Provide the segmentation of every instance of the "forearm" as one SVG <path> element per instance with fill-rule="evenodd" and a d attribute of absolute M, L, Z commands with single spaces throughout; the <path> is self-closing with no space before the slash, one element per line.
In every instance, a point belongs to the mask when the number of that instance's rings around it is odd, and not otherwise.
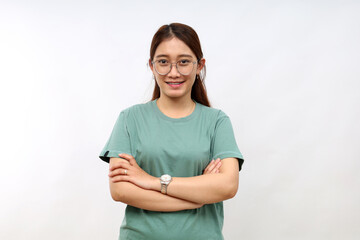
<path fill-rule="evenodd" d="M 216 174 L 205 174 L 198 176 L 184 178 L 174 177 L 173 178 L 167 189 L 167 194 L 174 197 L 197 203 L 202 204 L 208 204 L 223 201 L 231 198 L 235 196 L 238 188 L 238 163 L 237 159 L 233 158 L 222 159 L 222 165 L 220 168 L 220 172 Z M 151 189 L 159 191 L 161 187 L 159 183 L 154 182 Z"/>
<path fill-rule="evenodd" d="M 208 204 L 223 201 L 234 197 L 237 191 L 237 180 L 230 180 L 223 174 L 219 173 L 219 174 L 204 175 L 198 176 L 193 177 L 183 178 L 174 177 L 172 181 L 168 186 L 167 191 L 167 195 L 193 202 L 201 204 Z M 160 191 L 160 187 L 158 187 L 157 191 Z"/>
<path fill-rule="evenodd" d="M 148 210 L 155 211 L 170 212 L 183 210 L 201 208 L 202 204 L 192 202 L 174 197 L 173 196 L 165 195 L 159 192 L 151 190 L 146 190 L 135 185 L 129 182 L 122 182 L 112 183 L 110 180 L 110 188 L 112 197 L 115 201 L 119 201 L 132 206 L 143 209 Z"/>
<path fill-rule="evenodd" d="M 204 174 L 200 176 L 190 177 L 186 178 L 174 177 L 172 182 L 168 186 L 167 194 L 178 199 L 176 200 L 182 199 L 193 203 L 202 204 L 206 204 L 218 202 L 234 197 L 237 191 L 238 183 L 238 173 L 239 169 L 237 159 L 233 158 L 224 158 L 217 174 Z M 149 189 L 143 191 L 155 190 L 152 192 L 147 192 L 145 199 L 151 202 L 155 201 L 147 198 L 152 194 L 152 197 L 162 198 L 159 196 L 154 194 L 154 192 L 158 194 L 161 189 L 160 179 L 150 175 L 138 166 L 135 159 L 131 155 L 121 154 L 119 156 L 125 157 L 127 161 L 119 159 L 111 158 L 110 163 L 110 171 L 109 175 L 112 183 L 121 182 L 129 182 L 143 189 Z M 121 194 L 120 201 L 127 203 L 131 205 L 141 203 L 137 197 L 127 199 L 128 195 Z M 142 196 L 143 192 L 140 191 L 136 193 Z M 118 191 L 118 193 L 124 193 L 124 191 Z"/>

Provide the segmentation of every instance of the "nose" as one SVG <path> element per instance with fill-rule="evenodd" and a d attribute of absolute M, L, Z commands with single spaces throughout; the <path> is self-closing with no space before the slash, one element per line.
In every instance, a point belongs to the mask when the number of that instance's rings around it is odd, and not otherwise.
<path fill-rule="evenodd" d="M 172 63 L 171 66 L 170 72 L 168 74 L 169 77 L 180 77 L 180 74 L 176 66 L 176 63 Z"/>

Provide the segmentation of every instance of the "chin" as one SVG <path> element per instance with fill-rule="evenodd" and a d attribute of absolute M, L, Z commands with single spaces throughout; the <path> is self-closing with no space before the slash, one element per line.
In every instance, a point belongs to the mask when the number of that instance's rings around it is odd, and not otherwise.
<path fill-rule="evenodd" d="M 183 94 L 166 94 L 166 96 L 169 98 L 176 99 L 186 96 Z"/>
<path fill-rule="evenodd" d="M 187 95 L 186 92 L 180 91 L 182 92 L 178 91 L 180 92 L 164 92 L 163 94 L 169 98 L 181 98 Z"/>

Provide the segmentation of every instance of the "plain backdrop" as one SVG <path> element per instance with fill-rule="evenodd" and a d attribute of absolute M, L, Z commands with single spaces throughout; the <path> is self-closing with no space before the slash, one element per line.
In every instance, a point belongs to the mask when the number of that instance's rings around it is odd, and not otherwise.
<path fill-rule="evenodd" d="M 147 64 L 152 36 L 161 25 L 176 22 L 188 24 L 196 30 L 200 37 L 207 66 L 206 84 L 212 106 L 228 113 L 232 122 L 238 145 L 245 159 L 236 197 L 225 202 L 225 219 L 223 232 L 226 240 L 301 239 L 327 240 L 338 239 L 360 239 L 360 181 L 359 177 L 360 163 L 360 93 L 360 1 L 249 1 L 157 1 L 76 1 L 35 1 L 0 0 L 0 102 L 1 106 L 0 227 L 0 239 L 34 239 L 38 240 L 83 239 L 117 239 L 125 205 L 111 200 L 108 184 L 108 165 L 97 158 L 109 136 L 120 111 L 134 104 L 147 102 L 151 96 L 153 85 L 152 74 Z"/>

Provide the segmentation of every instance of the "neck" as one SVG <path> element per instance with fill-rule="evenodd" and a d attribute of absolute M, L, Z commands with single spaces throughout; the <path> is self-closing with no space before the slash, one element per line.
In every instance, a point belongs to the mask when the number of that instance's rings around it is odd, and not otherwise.
<path fill-rule="evenodd" d="M 157 105 L 161 112 L 162 112 L 166 115 L 173 118 L 180 118 L 185 117 L 189 115 L 194 111 L 196 103 L 190 98 L 192 97 L 182 98 L 169 98 L 163 97 L 159 96 L 161 97 L 157 100 Z"/>

